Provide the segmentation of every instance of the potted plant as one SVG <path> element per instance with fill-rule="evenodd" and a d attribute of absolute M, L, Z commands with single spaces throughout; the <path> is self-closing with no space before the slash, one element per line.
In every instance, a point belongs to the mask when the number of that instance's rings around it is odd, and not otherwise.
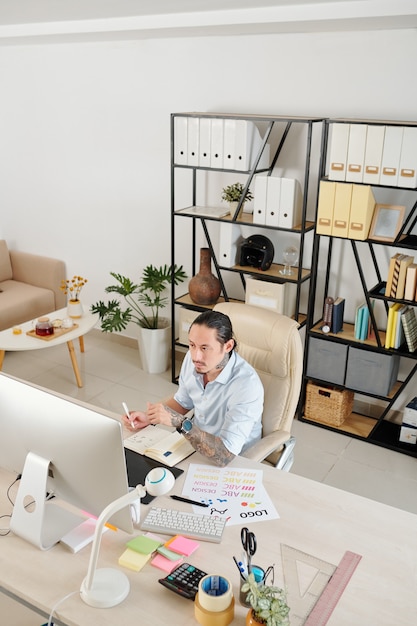
<path fill-rule="evenodd" d="M 243 193 L 244 187 L 242 183 L 238 182 L 227 186 L 222 189 L 222 194 L 221 199 L 229 203 L 230 211 L 231 215 L 233 215 L 235 211 Z M 248 189 L 242 203 L 242 208 L 246 201 L 250 201 L 254 198 L 249 188 Z"/>
<path fill-rule="evenodd" d="M 249 611 L 246 621 L 247 626 L 252 625 L 263 624 L 266 626 L 286 626 L 290 624 L 289 617 L 289 613 L 290 609 L 286 603 L 286 599 L 285 592 L 280 588 L 256 582 L 253 573 L 250 573 L 246 582 L 242 584 L 241 589 L 242 593 L 247 593 L 247 600 L 252 607 Z"/>
<path fill-rule="evenodd" d="M 91 311 L 98 314 L 101 322 L 101 329 L 105 332 L 120 332 L 126 329 L 129 323 L 133 322 L 139 329 L 139 347 L 144 368 L 151 373 L 161 373 L 168 368 L 170 323 L 168 319 L 160 317 L 160 310 L 166 307 L 168 303 L 168 297 L 164 294 L 173 281 L 176 286 L 187 278 L 182 266 L 165 266 L 156 267 L 150 264 L 144 268 L 140 282 L 136 283 L 129 278 L 114 272 L 109 272 L 116 282 L 105 289 L 106 293 L 115 293 L 121 297 L 106 302 L 100 301 L 91 306 Z M 161 340 L 163 345 L 158 345 Z"/>

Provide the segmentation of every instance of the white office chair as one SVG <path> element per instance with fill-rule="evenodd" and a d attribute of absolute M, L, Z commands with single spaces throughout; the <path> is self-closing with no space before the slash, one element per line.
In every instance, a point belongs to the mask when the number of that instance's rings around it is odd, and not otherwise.
<path fill-rule="evenodd" d="M 288 472 L 293 464 L 295 439 L 290 433 L 300 395 L 303 366 L 303 349 L 297 322 L 290 318 L 269 310 L 241 303 L 228 302 L 217 304 L 214 309 L 228 315 L 231 320 L 239 354 L 255 368 L 259 375 L 263 384 L 265 393 L 262 421 L 263 432 L 262 439 L 245 451 L 242 456 L 259 462 L 264 461 Z"/>

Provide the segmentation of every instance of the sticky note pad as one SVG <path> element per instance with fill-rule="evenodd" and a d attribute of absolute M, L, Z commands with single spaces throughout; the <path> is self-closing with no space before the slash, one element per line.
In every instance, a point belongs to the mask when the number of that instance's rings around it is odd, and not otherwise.
<path fill-rule="evenodd" d="M 177 561 L 178 559 L 178 553 L 168 549 L 166 546 L 160 546 L 157 548 L 157 552 L 166 558 L 172 561 Z"/>
<path fill-rule="evenodd" d="M 156 550 L 161 544 L 161 542 L 145 535 L 141 535 L 127 542 L 127 547 L 133 550 L 142 554 L 150 554 Z"/>
<path fill-rule="evenodd" d="M 180 554 L 187 556 L 191 555 L 199 546 L 199 544 L 197 541 L 184 537 L 180 535 L 176 535 L 173 539 L 166 543 L 165 546 L 171 550 Z"/>
<path fill-rule="evenodd" d="M 146 564 L 150 559 L 150 554 L 141 554 L 132 550 L 128 548 L 124 552 L 119 558 L 118 562 L 121 566 L 125 567 L 134 571 L 140 571 Z"/>
<path fill-rule="evenodd" d="M 160 569 L 169 573 L 182 562 L 183 558 L 180 558 L 175 561 L 170 560 L 158 553 L 151 561 L 151 565 L 159 568 Z"/>

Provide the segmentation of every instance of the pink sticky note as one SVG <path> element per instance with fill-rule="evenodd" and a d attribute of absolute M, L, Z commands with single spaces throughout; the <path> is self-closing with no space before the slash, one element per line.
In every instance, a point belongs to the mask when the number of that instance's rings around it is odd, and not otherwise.
<path fill-rule="evenodd" d="M 151 565 L 159 568 L 160 569 L 169 573 L 182 562 L 183 559 L 181 558 L 175 561 L 170 560 L 163 556 L 158 553 L 151 561 Z"/>
<path fill-rule="evenodd" d="M 199 544 L 197 541 L 184 537 L 178 534 L 173 540 L 169 542 L 169 549 L 180 554 L 187 556 L 191 555 L 199 546 Z"/>

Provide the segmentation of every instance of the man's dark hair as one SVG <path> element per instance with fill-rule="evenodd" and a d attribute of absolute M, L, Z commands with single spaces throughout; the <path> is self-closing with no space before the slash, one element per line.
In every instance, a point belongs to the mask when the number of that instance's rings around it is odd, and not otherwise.
<path fill-rule="evenodd" d="M 216 337 L 219 343 L 223 345 L 231 339 L 235 342 L 231 352 L 238 347 L 233 333 L 232 324 L 230 318 L 226 315 L 218 311 L 209 310 L 202 313 L 192 322 L 191 326 L 196 325 L 203 325 L 216 330 Z"/>

